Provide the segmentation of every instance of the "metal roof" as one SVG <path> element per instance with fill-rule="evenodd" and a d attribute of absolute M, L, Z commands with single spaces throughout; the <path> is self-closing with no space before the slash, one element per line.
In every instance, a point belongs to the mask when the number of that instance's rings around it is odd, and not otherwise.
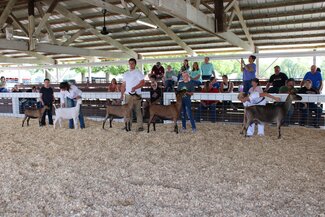
<path fill-rule="evenodd" d="M 244 51 L 243 47 L 236 46 L 228 40 L 223 38 L 218 35 L 205 30 L 194 23 L 188 25 L 188 20 L 181 19 L 180 17 L 152 5 L 153 0 L 146 0 L 140 1 L 145 7 L 174 33 L 185 45 L 181 46 L 179 41 L 172 37 L 161 28 L 156 29 L 137 23 L 137 19 L 143 19 L 148 17 L 142 10 L 135 6 L 134 0 L 104 0 L 118 8 L 131 12 L 132 16 L 109 12 L 107 16 L 107 26 L 110 32 L 109 36 L 114 42 L 143 56 L 164 55 L 175 55 L 175 51 L 186 54 L 185 46 L 197 53 L 215 53 L 217 48 L 226 50 L 230 48 L 234 51 Z M 275 50 L 280 45 L 301 45 L 296 48 L 301 48 L 309 44 L 315 44 L 315 48 L 320 47 L 325 47 L 325 1 L 312 0 L 237 0 L 240 11 L 255 47 L 262 51 L 264 46 L 272 46 Z M 80 18 L 86 23 L 100 31 L 103 25 L 102 7 L 98 7 L 94 2 L 99 2 L 103 0 L 91 0 L 87 1 L 75 0 L 61 0 L 58 4 Z M 59 44 L 64 42 L 64 37 L 71 37 L 84 27 L 69 18 L 68 14 L 61 14 L 56 7 L 47 20 L 49 26 Z M 84 32 L 67 46 L 77 48 L 101 50 L 111 52 L 117 52 L 122 51 L 119 47 L 95 35 L 86 28 Z M 28 1 L 16 0 L 15 5 L 10 13 L 28 30 Z M 213 17 L 214 0 L 174 0 L 176 1 L 193 2 L 193 8 L 198 1 L 200 7 L 194 7 L 209 17 Z M 245 43 L 250 43 L 243 30 L 243 26 L 238 17 L 234 16 L 233 20 L 229 25 L 229 30 Z M 4 48 L 0 45 L 0 57 L 19 58 L 25 58 L 35 59 L 36 57 L 19 50 Z M 53 53 L 49 50 L 45 52 L 38 52 L 44 56 L 59 60 L 68 57 L 79 57 L 75 54 Z M 34 0 L 36 5 L 40 6 L 45 13 L 53 0 Z M 14 21 L 14 35 L 27 37 Z M 35 8 L 35 28 L 42 20 L 39 10 Z M 1 0 L 0 5 L 0 11 L 4 11 L 9 2 L 14 0 Z M 231 8 L 225 15 L 228 21 L 233 11 Z M 233 1 L 224 0 L 224 8 Z M 46 34 L 47 30 L 43 27 L 41 35 Z M 126 25 L 130 27 L 128 31 L 124 30 Z M 50 40 L 48 44 L 54 44 Z M 2 33 L 2 38 L 6 36 Z"/>

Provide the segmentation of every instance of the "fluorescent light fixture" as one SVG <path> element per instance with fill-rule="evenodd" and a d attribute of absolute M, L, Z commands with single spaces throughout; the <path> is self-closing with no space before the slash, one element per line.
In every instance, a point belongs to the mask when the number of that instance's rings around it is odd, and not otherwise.
<path fill-rule="evenodd" d="M 13 38 L 20 39 L 29 40 L 29 37 L 25 36 L 18 36 L 14 35 Z"/>
<path fill-rule="evenodd" d="M 135 21 L 140 24 L 148 26 L 152 28 L 156 28 L 154 29 L 159 28 L 157 26 L 148 22 L 147 22 L 140 20 Z"/>

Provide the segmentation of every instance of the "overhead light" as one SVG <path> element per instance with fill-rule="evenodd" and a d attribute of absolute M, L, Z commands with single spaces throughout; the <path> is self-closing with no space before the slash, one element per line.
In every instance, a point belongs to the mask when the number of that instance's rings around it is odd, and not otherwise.
<path fill-rule="evenodd" d="M 130 26 L 127 24 L 123 27 L 122 28 L 123 30 L 127 32 L 130 30 Z"/>
<path fill-rule="evenodd" d="M 159 28 L 157 26 L 148 22 L 141 20 L 140 20 L 135 21 L 139 24 L 145 25 L 151 27 L 152 28 L 156 28 L 154 29 Z"/>
<path fill-rule="evenodd" d="M 18 36 L 14 35 L 13 38 L 20 39 L 29 40 L 29 37 L 25 36 Z"/>

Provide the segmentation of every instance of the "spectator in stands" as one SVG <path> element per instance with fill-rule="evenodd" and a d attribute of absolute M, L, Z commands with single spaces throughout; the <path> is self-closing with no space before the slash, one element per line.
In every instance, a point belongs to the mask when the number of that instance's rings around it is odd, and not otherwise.
<path fill-rule="evenodd" d="M 8 92 L 8 90 L 6 88 L 6 78 L 3 76 L 1 76 L 0 85 L 0 92 Z"/>
<path fill-rule="evenodd" d="M 221 93 L 232 93 L 233 91 L 234 85 L 232 81 L 231 83 L 228 79 L 228 76 L 226 75 L 222 75 L 222 80 L 223 80 L 220 86 L 220 89 L 219 89 Z"/>
<path fill-rule="evenodd" d="M 48 106 L 49 109 L 46 109 L 44 113 L 43 114 L 41 121 L 41 126 L 45 126 L 46 124 L 46 120 L 45 122 L 46 116 L 47 114 L 48 118 L 49 125 L 53 125 L 52 112 L 54 100 L 55 100 L 53 88 L 51 87 L 50 86 L 50 79 L 46 79 L 48 78 L 44 79 L 44 85 L 41 87 L 40 92 L 40 101 L 42 106 Z"/>
<path fill-rule="evenodd" d="M 243 103 L 244 107 L 247 107 L 257 105 L 262 105 L 262 106 L 266 105 L 266 101 L 265 97 L 268 97 L 273 99 L 276 101 L 280 101 L 280 99 L 279 97 L 275 97 L 267 93 L 261 92 L 263 93 L 255 92 L 250 93 L 252 94 L 241 93 L 238 95 L 238 99 Z M 253 136 L 255 129 L 255 123 L 254 123 L 250 125 L 247 130 L 247 136 Z M 260 136 L 264 136 L 264 125 L 263 123 L 259 123 L 258 126 L 258 135 Z"/>
<path fill-rule="evenodd" d="M 210 80 L 213 74 L 213 77 L 216 77 L 214 68 L 213 64 L 209 62 L 210 58 L 209 57 L 205 57 L 204 59 L 204 63 L 201 64 L 202 78 L 202 80 Z"/>
<path fill-rule="evenodd" d="M 126 104 L 130 99 L 132 97 L 128 94 L 131 93 L 136 93 L 141 96 L 141 89 L 144 85 L 145 84 L 144 77 L 143 73 L 138 69 L 136 69 L 136 63 L 137 65 L 136 59 L 132 58 L 130 59 L 129 60 L 129 71 L 124 74 L 123 77 L 123 81 L 121 89 L 121 98 L 122 100 L 125 96 L 125 100 Z M 142 100 L 140 98 L 135 104 L 134 108 L 136 113 L 137 121 L 137 131 L 143 131 L 143 118 L 141 110 L 141 104 Z"/>
<path fill-rule="evenodd" d="M 111 82 L 108 86 L 108 92 L 120 92 L 120 88 L 118 84 L 116 79 L 114 77 L 111 81 Z"/>
<path fill-rule="evenodd" d="M 181 82 L 183 80 L 182 75 L 183 72 L 187 72 L 188 74 L 190 72 L 190 68 L 188 59 L 184 59 L 183 64 L 183 65 L 180 70 L 177 77 L 178 82 Z"/>
<path fill-rule="evenodd" d="M 215 88 L 220 89 L 220 82 L 218 82 L 216 77 L 212 77 L 211 76 L 210 81 L 214 89 Z"/>
<path fill-rule="evenodd" d="M 165 71 L 164 67 L 162 66 L 160 62 L 157 62 L 156 65 L 153 66 L 151 71 L 150 75 L 156 75 L 157 79 L 157 80 L 161 80 L 164 75 Z"/>
<path fill-rule="evenodd" d="M 199 67 L 198 62 L 194 62 L 192 68 L 192 69 L 189 74 L 192 81 L 195 86 L 200 86 L 202 83 L 202 73 L 200 68 Z"/>
<path fill-rule="evenodd" d="M 174 91 L 174 87 L 175 77 L 177 81 L 177 79 L 176 74 L 172 68 L 171 65 L 168 65 L 163 78 L 164 82 L 165 90 L 165 92 L 169 92 Z"/>
<path fill-rule="evenodd" d="M 307 103 L 300 103 L 300 108 L 302 113 L 302 117 L 300 120 L 300 126 L 304 126 L 306 124 L 306 120 L 309 113 L 311 112 L 315 112 L 316 116 L 312 123 L 315 128 L 319 128 L 320 120 L 322 112 L 322 108 L 317 105 L 317 104 L 313 102 L 309 102 Z M 299 93 L 304 94 L 319 94 L 319 92 L 317 89 L 313 88 L 312 81 L 313 80 L 308 79 L 304 81 L 304 87 L 302 87 L 299 91 Z"/>
<path fill-rule="evenodd" d="M 12 92 L 21 92 L 23 91 L 19 88 L 19 84 L 15 84 L 11 91 Z"/>
<path fill-rule="evenodd" d="M 279 93 L 286 93 L 288 94 L 293 91 L 293 92 L 297 92 L 297 89 L 294 88 L 295 82 L 296 81 L 292 78 L 290 78 L 286 81 L 286 85 L 279 88 Z M 294 106 L 291 106 L 288 111 L 288 113 L 285 119 L 284 126 L 288 126 L 290 123 L 291 118 L 294 112 Z M 285 102 L 278 102 L 283 104 Z"/>
<path fill-rule="evenodd" d="M 114 77 L 111 81 L 111 82 L 108 86 L 108 92 L 120 92 L 120 86 L 118 84 L 116 79 Z M 111 104 L 114 105 L 119 105 L 121 104 L 121 100 L 119 99 L 115 99 L 111 100 Z M 109 102 L 110 104 L 110 101 L 108 101 Z"/>
<path fill-rule="evenodd" d="M 262 93 L 263 91 L 262 87 L 260 86 L 259 79 L 257 78 L 255 78 L 251 80 L 251 86 L 253 86 L 249 89 L 248 93 L 249 91 L 249 95 L 250 94 L 254 92 Z"/>
<path fill-rule="evenodd" d="M 275 66 L 274 69 L 274 73 L 270 78 L 266 86 L 265 91 L 265 92 L 272 93 L 278 93 L 280 88 L 281 87 L 285 85 L 288 78 L 286 74 L 280 71 L 280 66 Z M 273 86 L 270 88 L 271 84 Z"/>
<path fill-rule="evenodd" d="M 150 91 L 150 104 L 160 104 L 161 100 L 162 100 L 163 94 L 162 88 L 158 85 L 155 75 L 152 75 L 151 78 L 151 84 L 150 82 L 151 87 L 149 91 Z M 148 112 L 149 104 L 147 101 L 144 101 L 143 104 L 143 116 L 145 116 L 145 113 Z"/>
<path fill-rule="evenodd" d="M 323 85 L 322 75 L 321 74 L 317 69 L 316 65 L 312 65 L 311 68 L 311 70 L 305 74 L 303 81 L 302 80 L 300 86 L 303 87 L 306 80 L 308 79 L 312 81 L 312 88 L 316 89 L 320 93 L 322 91 Z"/>
<path fill-rule="evenodd" d="M 196 126 L 195 121 L 192 115 L 191 104 L 191 96 L 193 95 L 194 89 L 194 85 L 190 79 L 189 73 L 185 71 L 182 73 L 183 81 L 179 82 L 178 89 L 179 90 L 187 89 L 186 95 L 182 98 L 182 109 L 181 113 L 182 121 L 182 131 L 185 132 L 186 130 L 186 115 L 190 120 L 192 128 L 192 132 L 195 133 L 196 131 Z"/>
<path fill-rule="evenodd" d="M 59 86 L 60 90 L 60 102 L 62 107 L 75 107 L 76 105 L 76 101 L 81 98 L 82 91 L 76 86 L 74 82 L 70 82 L 72 83 L 70 84 L 67 82 L 61 82 Z M 80 110 L 78 118 L 79 118 L 80 126 L 81 129 L 85 128 L 85 124 L 83 115 L 82 111 L 82 107 L 80 107 Z M 74 128 L 73 119 L 70 119 L 69 122 L 69 128 L 72 129 Z M 65 99 L 67 102 L 67 104 L 65 104 Z"/>
<path fill-rule="evenodd" d="M 201 100 L 201 101 L 199 105 L 198 112 L 196 117 L 196 121 L 200 122 L 201 120 L 202 111 L 205 111 L 210 110 L 210 119 L 214 124 L 216 121 L 216 105 L 218 102 L 219 101 L 211 100 Z M 204 87 L 201 92 L 204 93 L 217 93 L 220 91 L 216 88 L 213 88 L 212 83 L 209 81 L 207 81 L 204 86 Z"/>
<path fill-rule="evenodd" d="M 255 78 L 256 78 L 256 64 L 253 62 L 256 60 L 256 56 L 252 55 L 248 58 L 249 64 L 246 65 L 243 59 L 241 59 L 241 70 L 243 73 L 243 83 L 244 89 L 242 90 L 246 93 L 248 93 L 248 92 L 251 87 L 251 80 Z"/>

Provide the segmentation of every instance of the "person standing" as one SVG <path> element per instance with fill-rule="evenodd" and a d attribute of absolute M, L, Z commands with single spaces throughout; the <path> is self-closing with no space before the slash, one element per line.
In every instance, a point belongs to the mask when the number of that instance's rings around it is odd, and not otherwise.
<path fill-rule="evenodd" d="M 165 72 L 165 74 L 163 78 L 164 82 L 165 90 L 163 91 L 167 92 L 171 92 L 174 91 L 174 82 L 176 75 L 176 74 L 172 68 L 170 64 L 169 66 L 168 64 L 167 69 Z"/>
<path fill-rule="evenodd" d="M 253 62 L 256 60 L 256 56 L 252 55 L 248 58 L 249 64 L 245 64 L 243 59 L 241 59 L 241 70 L 243 73 L 243 85 L 244 87 L 243 92 L 248 93 L 248 92 L 251 87 L 251 80 L 255 78 L 256 78 L 256 64 Z"/>
<path fill-rule="evenodd" d="M 194 62 L 192 68 L 192 72 L 191 70 L 189 74 L 191 79 L 195 86 L 200 86 L 202 83 L 202 73 L 197 62 Z"/>
<path fill-rule="evenodd" d="M 321 72 L 317 71 L 317 67 L 316 65 L 312 65 L 311 68 L 311 70 L 305 74 L 304 78 L 301 82 L 300 86 L 303 87 L 306 80 L 308 80 L 308 79 L 312 81 L 312 88 L 316 89 L 320 93 L 322 92 L 323 84 Z"/>
<path fill-rule="evenodd" d="M 216 77 L 214 68 L 213 64 L 209 62 L 210 58 L 205 56 L 204 61 L 201 65 L 202 76 L 202 80 L 205 80 L 210 81 L 210 79 L 212 76 L 213 74 L 213 77 Z"/>
<path fill-rule="evenodd" d="M 138 69 L 136 69 L 136 63 L 137 65 L 136 59 L 132 58 L 128 61 L 129 65 L 129 71 L 124 74 L 123 77 L 123 82 L 121 88 L 121 100 L 122 98 L 122 101 L 125 96 L 125 101 L 127 104 L 131 97 L 129 93 L 136 93 L 141 96 L 141 89 L 144 85 L 145 84 L 144 77 L 143 73 Z M 141 110 L 141 99 L 137 99 L 134 103 L 134 108 L 136 113 L 137 121 L 137 131 L 143 131 L 143 116 Z"/>
<path fill-rule="evenodd" d="M 286 74 L 282 72 L 280 66 L 279 67 L 278 65 L 274 67 L 274 73 L 270 78 L 268 82 L 264 91 L 270 93 L 278 93 L 280 88 L 281 87 L 285 85 L 288 78 Z M 273 86 L 270 88 L 271 84 Z"/>
<path fill-rule="evenodd" d="M 75 107 L 77 103 L 75 102 L 79 99 L 81 99 L 81 96 L 82 92 L 76 85 L 72 84 L 71 85 L 67 82 L 61 82 L 59 86 L 60 90 L 60 98 L 61 106 L 64 107 Z M 80 127 L 81 129 L 85 128 L 85 124 L 84 119 L 82 112 L 81 106 L 80 104 L 80 109 L 78 119 L 79 117 Z M 70 119 L 69 122 L 69 128 L 72 129 L 74 128 L 73 119 Z M 65 103 L 65 98 L 67 101 L 67 106 Z"/>
<path fill-rule="evenodd" d="M 183 64 L 177 76 L 177 81 L 179 82 L 183 81 L 182 73 L 185 72 L 189 73 L 190 72 L 190 68 L 188 59 L 184 59 Z"/>
<path fill-rule="evenodd" d="M 6 88 L 6 78 L 3 76 L 1 76 L 0 85 L 0 92 L 8 92 L 8 90 Z"/>
<path fill-rule="evenodd" d="M 187 91 L 183 98 L 182 99 L 182 108 L 181 112 L 182 124 L 182 131 L 185 132 L 186 130 L 186 115 L 190 120 L 190 121 L 192 128 L 192 132 L 195 133 L 196 131 L 196 126 L 195 121 L 192 114 L 191 105 L 191 97 L 193 94 L 195 88 L 193 83 L 190 79 L 189 73 L 185 72 L 182 73 L 183 81 L 179 82 L 178 89 L 178 91 L 186 89 L 185 90 Z"/>
<path fill-rule="evenodd" d="M 44 112 L 41 119 L 41 126 L 45 126 L 46 124 L 45 120 L 47 114 L 48 118 L 49 125 L 53 125 L 52 112 L 53 104 L 55 99 L 54 96 L 54 92 L 52 87 L 50 87 L 50 79 L 46 78 L 45 80 L 44 78 L 44 85 L 41 87 L 40 92 L 40 101 L 42 106 L 46 106 L 49 108 L 44 111 Z"/>

